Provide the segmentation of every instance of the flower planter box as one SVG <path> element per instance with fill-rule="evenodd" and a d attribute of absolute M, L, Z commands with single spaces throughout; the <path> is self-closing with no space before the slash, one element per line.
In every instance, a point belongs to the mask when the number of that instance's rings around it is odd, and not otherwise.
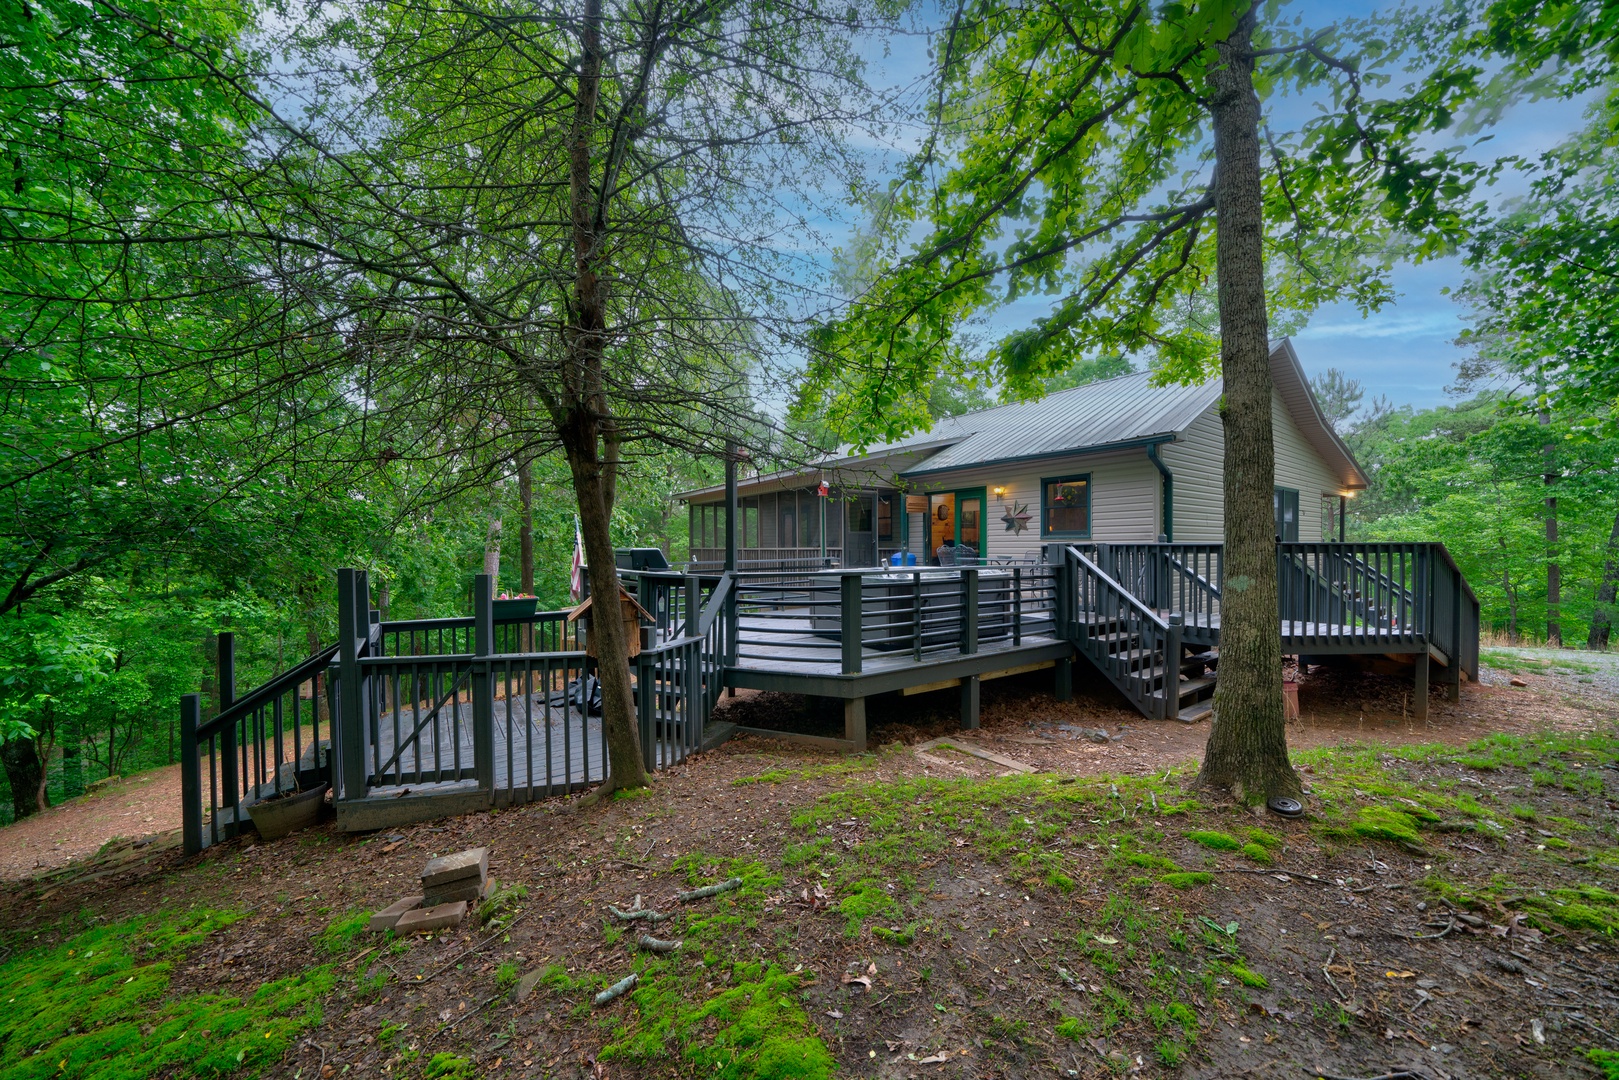
<path fill-rule="evenodd" d="M 533 597 L 525 598 L 493 599 L 492 603 L 493 607 L 493 618 L 497 621 L 513 621 L 533 616 L 537 612 L 538 599 Z"/>
<path fill-rule="evenodd" d="M 310 790 L 251 803 L 246 809 L 262 839 L 276 839 L 318 822 L 329 785 L 321 784 Z"/>

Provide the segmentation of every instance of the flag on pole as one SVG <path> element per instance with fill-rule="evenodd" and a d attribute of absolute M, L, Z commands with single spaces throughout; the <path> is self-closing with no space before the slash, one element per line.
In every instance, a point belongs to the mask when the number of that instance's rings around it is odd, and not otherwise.
<path fill-rule="evenodd" d="M 585 558 L 579 519 L 576 514 L 575 519 L 576 542 L 572 559 L 570 578 L 570 595 L 574 602 L 580 602 L 584 589 L 584 576 Z"/>

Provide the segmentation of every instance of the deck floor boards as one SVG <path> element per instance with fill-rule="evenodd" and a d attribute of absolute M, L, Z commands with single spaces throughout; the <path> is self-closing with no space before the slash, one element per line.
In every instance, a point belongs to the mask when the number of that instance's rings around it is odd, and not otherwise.
<path fill-rule="evenodd" d="M 605 740 L 600 716 L 586 716 L 578 707 L 547 703 L 544 693 L 525 697 L 498 699 L 493 703 L 493 759 L 495 788 L 498 794 L 517 789 L 527 797 L 598 783 L 606 778 Z M 396 798 L 406 790 L 434 793 L 476 788 L 474 779 L 456 779 L 458 749 L 460 768 L 469 773 L 475 766 L 471 704 L 462 700 L 458 716 L 447 703 L 438 718 L 425 726 L 417 741 L 408 741 L 417 721 L 416 710 L 407 706 L 397 711 L 400 740 L 406 743 L 396 767 L 390 765 L 378 779 L 388 781 L 370 788 L 367 798 Z M 381 710 L 372 744 L 367 749 L 367 766 L 373 772 L 395 754 L 394 710 Z M 658 753 L 660 766 L 679 759 L 678 747 L 660 739 Z M 418 752 L 422 771 L 417 774 Z"/>

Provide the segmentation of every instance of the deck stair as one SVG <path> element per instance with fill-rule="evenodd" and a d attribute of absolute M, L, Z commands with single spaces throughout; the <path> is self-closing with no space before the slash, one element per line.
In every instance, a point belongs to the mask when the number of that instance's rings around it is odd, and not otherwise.
<path fill-rule="evenodd" d="M 1073 545 L 1064 551 L 1067 638 L 1146 716 L 1198 720 L 1210 712 L 1217 675 L 1224 565 L 1223 544 L 1158 542 Z M 1278 613 L 1283 655 L 1399 655 L 1415 657 L 1415 692 L 1426 710 L 1429 659 L 1438 664 L 1454 701 L 1462 672 L 1474 673 L 1477 665 L 1478 602 L 1443 545 L 1427 543 L 1286 543 L 1276 544 Z M 1179 668 L 1173 685 L 1166 685 L 1166 672 Z"/>
<path fill-rule="evenodd" d="M 1153 719 L 1196 719 L 1207 713 L 1215 682 L 1216 653 L 1185 641 L 1183 617 L 1151 608 L 1086 552 L 1071 547 L 1067 554 L 1074 593 L 1068 633 L 1076 648 L 1143 713 Z"/>

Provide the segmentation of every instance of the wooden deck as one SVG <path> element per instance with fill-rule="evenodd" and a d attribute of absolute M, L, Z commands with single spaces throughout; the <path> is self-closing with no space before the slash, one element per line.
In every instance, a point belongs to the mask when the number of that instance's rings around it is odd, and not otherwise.
<path fill-rule="evenodd" d="M 493 749 L 494 782 L 497 793 L 521 790 L 531 798 L 602 780 L 605 776 L 605 739 L 600 718 L 583 715 L 580 709 L 552 702 L 553 695 L 536 694 L 526 697 L 494 700 Z M 418 720 L 415 708 L 381 711 L 368 748 L 369 798 L 396 798 L 413 786 L 476 779 L 471 702 L 462 700 L 454 710 L 448 703 L 414 740 L 409 737 Z M 402 742 L 404 747 L 393 764 L 394 750 Z"/>

